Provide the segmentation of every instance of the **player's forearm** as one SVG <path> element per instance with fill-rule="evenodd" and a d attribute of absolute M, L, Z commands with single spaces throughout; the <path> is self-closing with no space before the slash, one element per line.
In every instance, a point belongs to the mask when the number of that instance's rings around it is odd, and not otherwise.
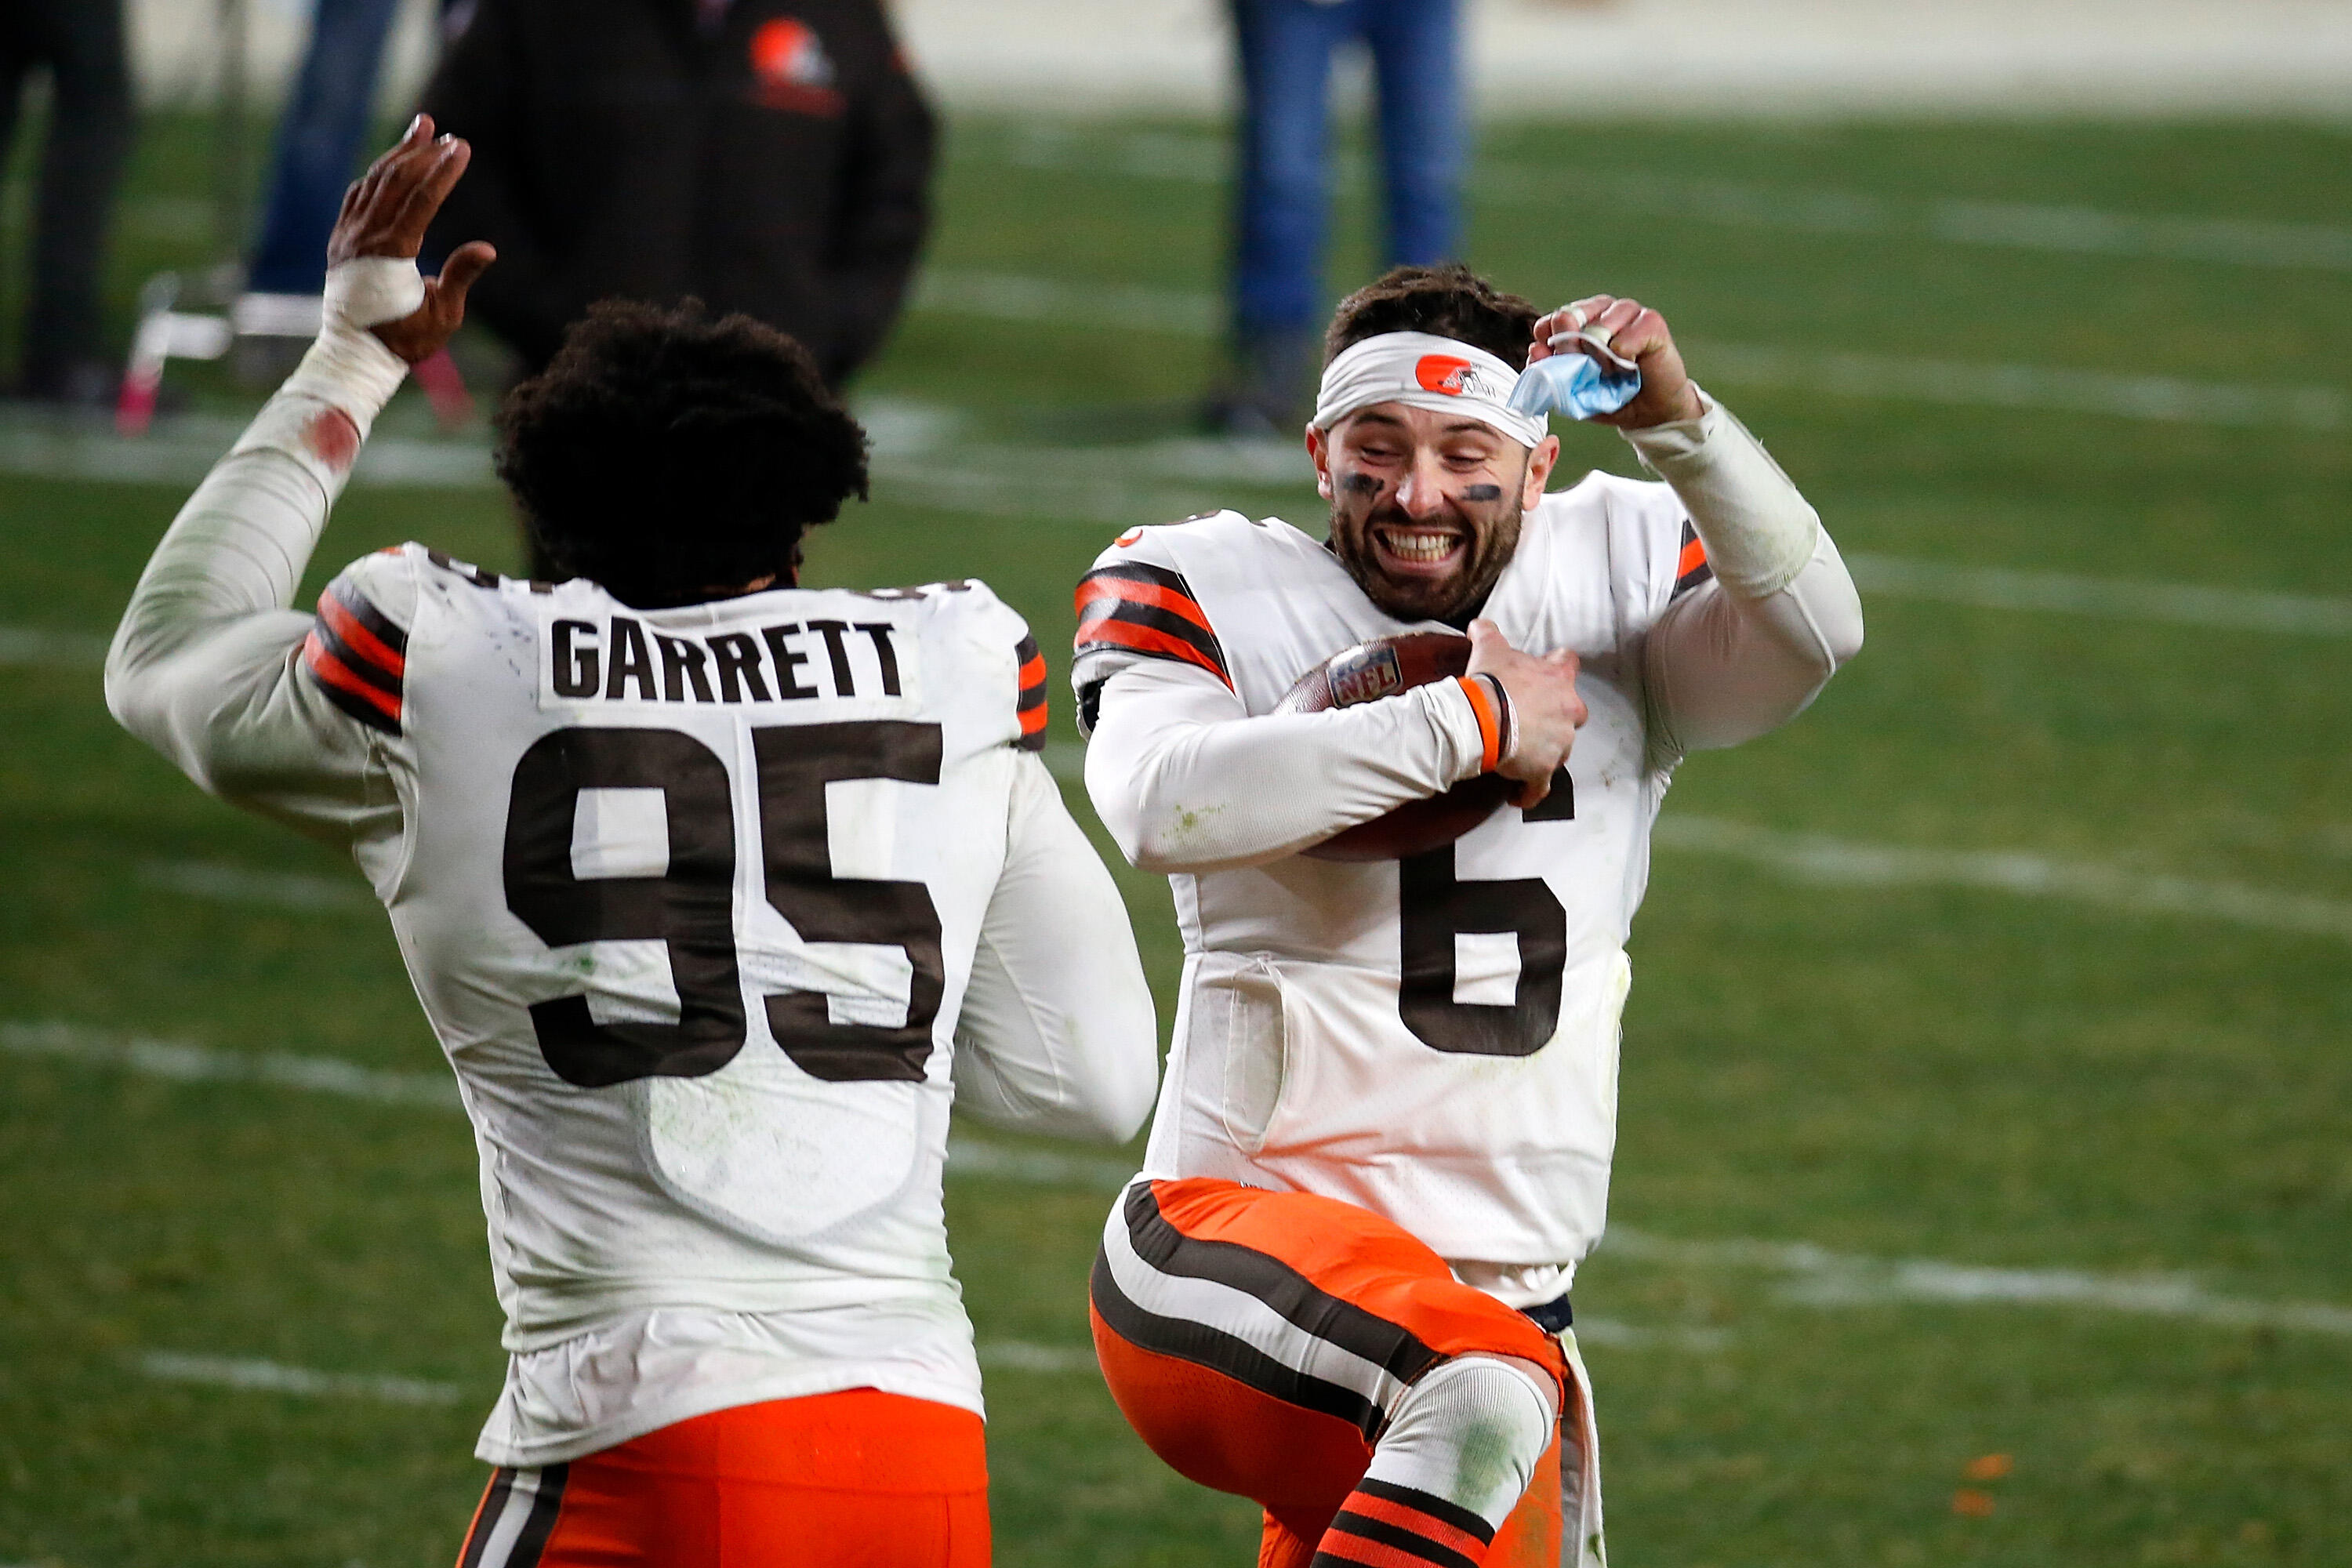
<path fill-rule="evenodd" d="M 1704 543 L 1715 583 L 1673 605 L 1652 633 L 1644 659 L 1653 720 L 1674 752 L 1728 746 L 1768 731 L 1802 710 L 1862 643 L 1863 625 L 1858 594 L 1814 510 L 1746 427 L 1710 397 L 1700 418 L 1626 433 L 1645 463 L 1674 489 Z"/>
<path fill-rule="evenodd" d="M 1821 528 L 1818 514 L 1752 434 L 1721 404 L 1702 395 L 1702 417 L 1624 432 L 1645 465 L 1671 487 L 1686 510 L 1705 546 L 1714 574 L 1735 597 L 1751 600 L 1764 598 L 1790 584 L 1811 560 Z"/>
<path fill-rule="evenodd" d="M 331 324 L 301 364 L 183 507 L 141 576 L 110 649 L 106 676 L 108 704 L 119 721 L 210 787 L 215 782 L 205 743 L 223 710 L 262 702 L 267 693 L 246 688 L 292 677 L 283 654 L 301 640 L 309 617 L 285 615 L 366 431 L 404 373 L 405 366 L 369 333 Z"/>
<path fill-rule="evenodd" d="M 955 1075 L 959 1108 L 991 1122 L 1020 1130 L 1115 1143 L 1131 1137 L 1148 1115 L 1157 1090 L 1156 1017 L 1123 903 L 1109 875 L 1061 801 L 1058 789 L 1035 758 L 1023 758 L 1013 793 L 1005 866 L 986 914 L 959 1025 Z"/>
<path fill-rule="evenodd" d="M 1812 552 L 1792 579 L 1764 598 L 1744 599 L 1712 582 L 1674 605 L 1653 629 L 1644 651 L 1645 685 L 1654 729 L 1669 754 L 1735 745 L 1771 731 L 1803 710 L 1862 643 L 1861 610 L 1854 586 L 1826 532 L 1817 530 Z"/>
<path fill-rule="evenodd" d="M 1440 793 L 1486 768 L 1485 741 L 1469 701 L 1454 681 L 1440 681 L 1386 700 L 1328 712 L 1248 717 L 1223 686 L 1179 667 L 1150 664 L 1122 670 L 1107 684 L 1087 754 L 1087 781 L 1097 811 L 1130 862 L 1148 870 L 1194 872 L 1261 863 L 1290 854 L 1402 805 Z"/>

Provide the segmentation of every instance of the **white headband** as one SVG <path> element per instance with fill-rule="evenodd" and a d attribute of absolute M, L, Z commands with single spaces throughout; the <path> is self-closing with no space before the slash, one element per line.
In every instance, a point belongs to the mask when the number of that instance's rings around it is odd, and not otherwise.
<path fill-rule="evenodd" d="M 1394 403 L 1433 411 L 1456 413 L 1486 424 L 1524 447 L 1535 447 L 1549 432 L 1544 412 L 1524 413 L 1510 405 L 1519 376 L 1503 359 L 1466 342 L 1432 334 L 1408 331 L 1376 335 L 1355 343 L 1332 360 L 1322 374 L 1313 425 L 1327 431 L 1350 413 L 1375 404 Z"/>

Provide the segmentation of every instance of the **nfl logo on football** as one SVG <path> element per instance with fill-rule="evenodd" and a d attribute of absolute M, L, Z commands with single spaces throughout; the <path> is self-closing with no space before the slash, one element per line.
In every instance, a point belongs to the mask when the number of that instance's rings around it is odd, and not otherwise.
<path fill-rule="evenodd" d="M 1333 664 L 1330 674 L 1331 704 L 1335 707 L 1346 707 L 1387 697 L 1404 686 L 1395 649 L 1382 646 L 1358 649 L 1359 656 Z"/>

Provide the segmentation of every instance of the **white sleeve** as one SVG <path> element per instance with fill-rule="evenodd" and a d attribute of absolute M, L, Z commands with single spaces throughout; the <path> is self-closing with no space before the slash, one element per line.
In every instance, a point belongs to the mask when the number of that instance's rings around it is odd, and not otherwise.
<path fill-rule="evenodd" d="M 379 826 L 392 803 L 370 731 L 334 706 L 299 669 L 299 652 L 312 619 L 288 607 L 373 417 L 398 385 L 406 367 L 371 334 L 347 326 L 323 333 L 297 371 L 182 508 L 139 581 L 110 649 L 106 675 L 107 702 L 118 721 L 213 793 L 345 843 Z"/>
<path fill-rule="evenodd" d="M 1040 758 L 1021 754 L 1009 811 L 1006 862 L 985 916 L 957 1030 L 953 1074 L 959 1108 L 995 1124 L 1022 1130 L 1121 1143 L 1140 1127 L 1155 1099 L 1158 1060 L 1156 1019 L 1124 904 L 1108 871 L 1068 811 Z"/>
<path fill-rule="evenodd" d="M 1130 862 L 1142 869 L 1194 872 L 1260 863 L 1288 855 L 1408 803 L 1433 795 L 1485 770 L 1485 744 L 1475 712 L 1456 681 L 1440 680 L 1384 700 L 1323 712 L 1249 716 L 1239 698 L 1212 673 L 1156 658 L 1121 668 L 1105 682 L 1087 756 L 1086 781 L 1097 814 Z"/>
<path fill-rule="evenodd" d="M 1664 755 L 1729 746 L 1769 731 L 1801 710 L 1863 643 L 1859 595 L 1817 514 L 1753 436 L 1720 405 L 1705 396 L 1702 418 L 1625 433 L 1644 462 L 1675 489 L 1705 548 L 1713 579 L 1671 604 L 1651 629 L 1643 654 L 1651 721 Z"/>

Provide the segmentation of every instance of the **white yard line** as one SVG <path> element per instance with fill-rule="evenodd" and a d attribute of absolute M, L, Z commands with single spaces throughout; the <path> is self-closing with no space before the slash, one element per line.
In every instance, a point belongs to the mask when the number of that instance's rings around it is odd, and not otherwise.
<path fill-rule="evenodd" d="M 993 1371 L 1014 1371 L 1046 1373 L 1093 1373 L 1097 1370 L 1097 1359 L 1091 1348 L 1049 1346 L 1020 1342 L 996 1342 L 980 1344 L 976 1350 L 982 1367 Z"/>
<path fill-rule="evenodd" d="M 1653 829 L 1655 845 L 1669 851 L 1718 855 L 1748 862 L 1797 881 L 1843 887 L 1960 887 L 2032 898 L 2054 899 L 2136 913 L 2169 915 L 2352 942 L 2352 902 L 2247 885 L 2145 873 L 2095 862 L 2065 860 L 2027 852 L 1945 850 L 1852 841 L 1813 834 L 1780 831 L 1720 819 L 1668 812 Z"/>
<path fill-rule="evenodd" d="M 146 886 L 207 900 L 309 911 L 339 910 L 374 910 L 382 907 L 365 887 L 337 879 L 301 874 L 260 872 L 231 865 L 199 862 L 150 862 L 139 867 L 139 880 Z"/>
<path fill-rule="evenodd" d="M 1572 1327 L 1579 1343 L 1617 1349 L 1663 1349 L 1705 1353 L 1723 1350 L 1732 1338 L 1727 1331 L 1680 1326 L 1652 1327 L 1631 1324 L 1619 1320 L 1578 1316 Z"/>
<path fill-rule="evenodd" d="M 1777 830 L 1671 810 L 1659 817 L 1653 830 L 1654 844 L 1665 850 L 1737 858 L 1797 880 L 1816 885 L 1879 888 L 1923 886 L 1966 888 L 2032 898 L 2055 899 L 2134 912 L 2203 919 L 2297 934 L 2352 941 L 2352 902 L 2237 883 L 2172 877 L 2015 850 L 1954 851 L 1853 841 L 1821 835 Z M 1085 746 L 1067 742 L 1049 743 L 1044 759 L 1057 781 L 1083 784 Z"/>
<path fill-rule="evenodd" d="M 2352 426 L 2352 396 L 2335 387 L 2242 384 L 2030 365 L 1790 349 L 1768 345 L 1697 342 L 1685 343 L 1696 372 L 1710 383 L 1767 386 L 1831 395 L 2097 415 L 2137 420 L 2245 426 L 2277 425 L 2309 431 L 2336 431 Z M 914 299 L 915 310 L 1029 321 L 1080 322 L 1198 337 L 1214 333 L 1222 309 L 1213 296 L 1162 289 L 1077 283 L 1004 274 L 933 271 L 922 278 Z"/>
<path fill-rule="evenodd" d="M 0 1053 L 51 1058 L 189 1082 L 251 1082 L 379 1102 L 454 1110 L 463 1109 L 455 1080 L 446 1074 L 365 1068 L 334 1058 L 287 1053 L 247 1053 L 95 1029 L 61 1022 L 0 1022 Z M 950 1173 L 1042 1185 L 1080 1187 L 1115 1193 L 1132 1176 L 1134 1166 L 1122 1161 L 1028 1150 L 959 1137 L 950 1142 Z"/>
<path fill-rule="evenodd" d="M 2098 578 L 2061 573 L 1969 566 L 1873 554 L 1852 554 L 1845 558 L 1858 585 L 1868 595 L 2008 610 L 2055 612 L 2235 630 L 2333 637 L 2352 637 L 2352 599 L 2177 584 Z"/>
<path fill-rule="evenodd" d="M 394 1375 L 332 1373 L 263 1360 L 154 1351 L 139 1356 L 132 1364 L 141 1373 L 157 1380 L 313 1398 L 347 1399 L 415 1405 L 446 1405 L 460 1400 L 465 1393 L 457 1384 Z M 1058 1347 L 1019 1342 L 994 1342 L 976 1347 L 981 1365 L 991 1370 L 1052 1374 L 1095 1372 L 1098 1363 L 1091 1348 Z"/>
<path fill-rule="evenodd" d="M 1697 374 L 1707 382 L 1787 389 L 1838 396 L 2093 415 L 2150 422 L 2247 426 L 2280 426 L 2306 431 L 2336 431 L 2352 425 L 2352 397 L 2334 387 L 2239 384 L 2032 365 L 1787 349 L 1774 346 L 1695 341 L 1683 344 Z"/>
<path fill-rule="evenodd" d="M 1987 1268 L 1928 1259 L 1894 1259 L 1833 1253 L 1812 1246 L 1749 1240 L 1683 1242 L 1612 1225 L 1603 1239 L 1601 1255 L 1673 1266 L 1753 1269 L 1786 1275 L 1780 1299 L 1804 1305 L 1836 1307 L 1912 1301 L 1959 1304 L 2072 1305 L 2130 1314 L 2179 1318 L 2219 1326 L 2293 1330 L 2340 1336 L 2352 1335 L 2352 1309 L 2322 1303 L 2263 1300 L 2209 1293 L 2192 1275 L 2104 1275 L 2081 1270 Z"/>
<path fill-rule="evenodd" d="M 0 1022 L 0 1051 L 28 1057 L 43 1057 L 188 1082 L 252 1082 L 389 1104 L 423 1106 L 452 1111 L 462 1108 L 456 1084 L 447 1074 L 392 1071 L 364 1068 L 337 1058 L 286 1053 L 243 1053 L 51 1022 Z"/>
<path fill-rule="evenodd" d="M 1610 1256 L 1673 1265 L 1759 1269 L 1789 1275 L 1781 1298 L 1800 1304 L 1832 1307 L 1907 1300 L 2023 1305 L 2073 1305 L 2121 1312 L 2175 1317 L 2213 1324 L 2352 1334 L 2352 1307 L 2214 1295 L 2186 1275 L 2114 1276 L 2071 1269 L 1993 1268 L 1928 1259 L 1882 1259 L 1836 1254 L 1812 1246 L 1747 1240 L 1681 1242 L 1612 1225 L 1604 1243 Z M 456 1109 L 455 1085 L 436 1075 L 380 1072 L 326 1058 L 247 1054 L 111 1035 L 58 1023 L 0 1023 L 0 1050 L 182 1079 L 246 1081 L 394 1103 Z M 959 1138 L 950 1140 L 949 1174 L 1113 1192 L 1128 1180 L 1130 1167 L 1117 1160 L 1065 1156 Z M 1579 1334 L 1596 1344 L 1711 1350 L 1726 1342 L 1715 1330 L 1644 1328 L 1600 1318 L 1579 1324 Z M 1007 1342 L 982 1349 L 982 1361 L 1025 1371 L 1076 1370 L 1079 1352 Z M 255 1363 L 179 1356 L 184 1368 L 268 1368 L 236 1376 L 336 1377 Z M 199 1381 L 231 1382 L 208 1371 Z"/>
<path fill-rule="evenodd" d="M 456 1384 L 390 1375 L 329 1373 L 260 1360 L 158 1352 L 141 1356 L 135 1364 L 142 1373 L 157 1379 L 310 1397 L 353 1399 L 407 1405 L 453 1404 L 463 1393 Z"/>
<path fill-rule="evenodd" d="M 94 669 L 102 668 L 110 640 L 102 636 L 26 627 L 0 626 L 0 668 Z"/>
<path fill-rule="evenodd" d="M 1472 195 L 1502 204 L 1567 209 L 1573 201 L 1601 200 L 1612 213 L 1787 231 L 1896 237 L 1969 246 L 2210 263 L 2273 269 L 2352 271 L 2352 227 L 2302 223 L 2174 215 L 2140 215 L 2072 205 L 1972 200 L 1892 198 L 1856 191 L 1704 180 L 1654 173 L 1579 170 L 1571 177 L 1534 164 L 1475 160 L 1469 177 Z M 1231 178 L 1231 152 L 1223 138 L 1162 132 L 1117 136 L 1040 124 L 1013 132 L 1004 161 L 1017 166 L 1221 185 Z M 1360 186 L 1371 174 L 1368 159 L 1351 153 L 1339 160 L 1339 183 Z"/>

